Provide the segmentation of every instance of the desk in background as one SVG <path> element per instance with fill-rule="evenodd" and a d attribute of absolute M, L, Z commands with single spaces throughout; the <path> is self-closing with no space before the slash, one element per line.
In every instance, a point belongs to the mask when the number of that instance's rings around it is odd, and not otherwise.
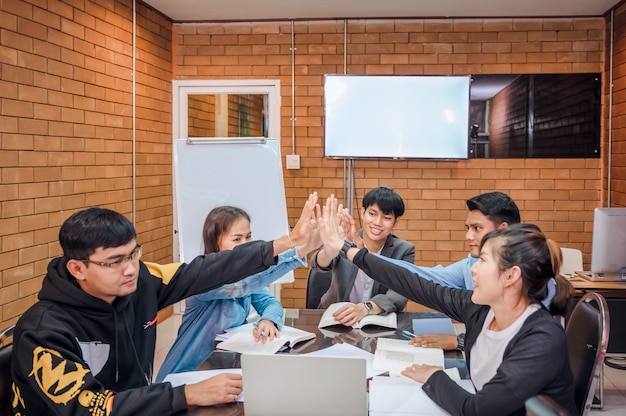
<path fill-rule="evenodd" d="M 320 309 L 286 309 L 285 325 L 311 332 L 316 334 L 316 338 L 311 342 L 305 342 L 283 353 L 294 353 L 299 354 L 311 352 L 331 346 L 335 342 L 347 342 L 374 353 L 376 345 L 376 335 L 365 336 L 357 330 L 347 330 L 337 335 L 333 338 L 324 336 L 317 326 L 324 311 Z M 240 367 L 240 354 L 226 351 L 215 350 L 209 357 L 197 370 L 204 370 Z M 195 416 L 227 416 L 244 415 L 243 403 L 230 403 L 222 405 L 207 407 L 198 407 L 189 410 L 187 414 Z M 422 318 L 447 317 L 439 312 L 406 312 L 398 314 L 398 329 L 392 334 L 385 337 L 405 339 L 402 335 L 403 330 L 413 331 L 412 320 Z M 469 378 L 463 353 L 456 351 L 444 351 L 446 367 L 458 367 L 462 378 Z"/>
<path fill-rule="evenodd" d="M 607 350 L 607 354 L 626 354 L 626 326 L 623 321 L 626 317 L 626 282 L 620 281 L 591 281 L 580 277 L 576 276 L 569 279 L 576 291 L 576 295 L 577 301 L 585 292 L 597 292 L 604 296 L 608 304 L 610 324 L 609 342 Z"/>
<path fill-rule="evenodd" d="M 621 298 L 626 298 L 626 282 L 622 281 L 593 281 L 577 276 L 575 276 L 568 279 L 576 290 L 582 292 L 592 291 L 599 292 L 603 292 L 603 296 L 616 297 L 619 298 L 621 293 Z M 605 296 L 604 293 L 608 294 Z"/>

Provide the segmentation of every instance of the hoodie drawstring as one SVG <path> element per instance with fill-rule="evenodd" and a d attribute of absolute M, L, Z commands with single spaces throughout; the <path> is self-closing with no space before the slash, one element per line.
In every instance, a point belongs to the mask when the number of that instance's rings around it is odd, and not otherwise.
<path fill-rule="evenodd" d="M 117 314 L 115 308 L 111 308 L 113 309 L 114 319 L 115 331 L 114 329 L 115 337 L 115 382 L 117 383 L 119 380 L 119 362 L 118 358 L 119 356 L 119 351 L 118 347 L 119 343 L 118 336 L 118 328 L 117 321 L 118 323 Z"/>
<path fill-rule="evenodd" d="M 136 349 L 133 340 L 129 327 L 124 311 L 122 311 L 122 315 L 124 319 L 125 326 L 127 334 L 129 338 L 130 344 L 132 348 L 136 362 L 144 378 L 147 385 L 151 385 L 151 377 L 145 372 L 143 368 Z"/>

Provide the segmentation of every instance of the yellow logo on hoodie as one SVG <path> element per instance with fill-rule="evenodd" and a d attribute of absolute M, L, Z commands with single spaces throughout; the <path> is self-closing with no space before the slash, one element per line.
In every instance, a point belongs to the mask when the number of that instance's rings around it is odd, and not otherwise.
<path fill-rule="evenodd" d="M 33 369 L 29 376 L 33 376 L 43 393 L 52 401 L 57 404 L 66 404 L 80 393 L 80 389 L 84 383 L 84 376 L 91 371 L 80 364 L 66 360 L 61 354 L 54 350 L 41 347 L 36 347 L 33 354 Z"/>

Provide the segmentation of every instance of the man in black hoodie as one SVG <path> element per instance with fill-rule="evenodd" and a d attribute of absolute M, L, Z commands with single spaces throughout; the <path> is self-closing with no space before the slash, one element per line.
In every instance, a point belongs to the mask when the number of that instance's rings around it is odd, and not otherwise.
<path fill-rule="evenodd" d="M 158 310 L 194 294 L 201 293 L 259 272 L 276 263 L 276 256 L 294 245 L 310 244 L 315 224 L 313 209 L 317 200 L 316 194 L 312 194 L 305 206 L 301 217 L 291 233 L 270 242 L 256 241 L 239 246 L 232 250 L 197 257 L 188 264 L 181 264 L 167 283 L 152 275 L 141 259 L 142 247 L 136 242 L 136 232 L 131 222 L 121 214 L 107 209 L 91 208 L 75 213 L 62 224 L 59 237 L 64 256 L 51 260 L 36 303 L 18 321 L 14 335 L 14 351 L 12 360 L 13 392 L 13 412 L 22 415 L 168 415 L 183 411 L 190 405 L 209 405 L 233 401 L 241 391 L 240 375 L 225 374 L 194 384 L 173 388 L 170 383 L 151 384 Z"/>

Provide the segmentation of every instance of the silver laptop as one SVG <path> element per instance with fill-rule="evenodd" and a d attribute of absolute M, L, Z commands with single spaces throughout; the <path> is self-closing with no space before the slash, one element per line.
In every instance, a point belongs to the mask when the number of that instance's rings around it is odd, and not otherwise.
<path fill-rule="evenodd" d="M 322 415 L 353 416 L 366 416 L 368 412 L 368 403 L 365 359 L 361 358 L 311 356 L 294 354 L 282 354 L 266 355 L 242 354 L 241 363 L 243 382 L 244 411 L 246 416 L 318 416 Z"/>
<path fill-rule="evenodd" d="M 574 273 L 578 276 L 590 281 L 608 281 L 606 282 L 613 281 L 621 281 L 626 282 L 626 272 L 600 273 L 588 271 L 577 271 Z"/>

